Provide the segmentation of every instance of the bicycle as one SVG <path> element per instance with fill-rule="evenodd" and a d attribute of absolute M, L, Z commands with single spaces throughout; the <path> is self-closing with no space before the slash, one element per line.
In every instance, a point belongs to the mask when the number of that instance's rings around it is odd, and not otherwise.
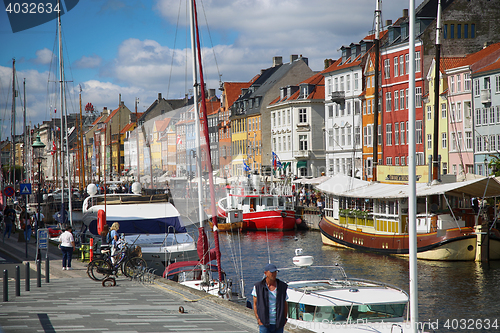
<path fill-rule="evenodd" d="M 120 258 L 113 264 L 111 259 L 110 250 L 103 251 L 103 258 L 94 259 L 94 260 L 88 264 L 87 273 L 90 278 L 97 281 L 101 281 L 107 278 L 111 275 L 117 275 L 119 270 L 121 270 L 122 274 L 130 278 L 136 278 L 142 276 L 145 272 L 147 268 L 147 264 L 145 260 L 139 256 L 135 256 L 140 250 L 139 246 L 132 250 L 125 242 L 122 243 L 123 249 L 115 255 L 115 257 L 120 256 Z"/>

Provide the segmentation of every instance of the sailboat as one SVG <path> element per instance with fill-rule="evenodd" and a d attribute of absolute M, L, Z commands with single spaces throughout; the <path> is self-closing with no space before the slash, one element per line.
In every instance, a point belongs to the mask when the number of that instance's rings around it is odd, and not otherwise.
<path fill-rule="evenodd" d="M 186 262 L 171 266 L 166 269 L 164 276 L 177 280 L 180 283 L 195 289 L 207 292 L 225 299 L 242 298 L 231 291 L 231 283 L 226 281 L 224 273 L 221 268 L 221 257 L 219 246 L 218 226 L 213 175 L 210 150 L 207 113 L 201 53 L 198 26 L 196 4 L 196 0 L 190 0 L 191 43 L 193 62 L 193 72 L 194 104 L 196 124 L 196 153 L 198 157 L 196 161 L 197 174 L 201 175 L 201 156 L 207 156 L 208 176 L 210 191 L 210 213 L 212 222 L 215 248 L 209 249 L 208 238 L 205 232 L 204 225 L 204 210 L 200 198 L 198 201 L 199 226 L 198 230 L 199 234 L 197 242 L 198 253 L 200 261 L 196 263 L 190 262 Z M 179 273 L 185 272 L 186 267 L 198 267 L 200 274 L 191 275 L 189 280 L 184 273 L 179 277 Z M 201 176 L 198 176 L 198 196 L 202 199 L 202 183 Z M 204 140 L 203 144 L 200 136 L 200 132 L 204 134 Z M 209 265 L 214 258 L 216 261 L 216 265 Z M 198 91 L 201 96 L 201 101 L 198 103 Z M 206 153 L 201 155 L 202 146 Z M 216 269 L 218 278 L 213 276 Z M 198 68 L 200 80 L 198 85 Z"/>

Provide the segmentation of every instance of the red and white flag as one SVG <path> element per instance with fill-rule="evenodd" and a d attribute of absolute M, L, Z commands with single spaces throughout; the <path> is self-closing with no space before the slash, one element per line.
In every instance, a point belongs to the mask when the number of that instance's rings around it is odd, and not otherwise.
<path fill-rule="evenodd" d="M 51 150 L 51 155 L 54 155 L 57 150 L 57 145 L 56 147 L 55 141 L 53 141 L 52 152 Z"/>
<path fill-rule="evenodd" d="M 176 143 L 177 145 L 181 145 L 182 144 L 182 140 L 179 134 L 177 137 L 177 142 Z"/>

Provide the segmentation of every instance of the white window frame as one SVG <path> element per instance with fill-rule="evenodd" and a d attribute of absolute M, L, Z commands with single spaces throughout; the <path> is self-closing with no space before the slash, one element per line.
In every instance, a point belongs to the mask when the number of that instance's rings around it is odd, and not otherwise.
<path fill-rule="evenodd" d="M 441 135 L 442 133 L 441 137 L 442 149 L 447 149 L 447 132 L 442 132 Z"/>

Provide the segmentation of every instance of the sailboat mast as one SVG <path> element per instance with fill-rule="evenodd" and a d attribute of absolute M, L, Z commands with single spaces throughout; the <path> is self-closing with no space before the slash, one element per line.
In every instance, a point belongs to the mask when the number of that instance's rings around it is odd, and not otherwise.
<path fill-rule="evenodd" d="M 417 261 L 417 246 L 416 223 L 416 181 L 417 183 L 416 174 L 416 116 L 415 93 L 415 0 L 410 0 L 409 7 L 409 84 L 408 113 L 409 126 L 408 151 L 409 163 L 408 167 L 409 187 L 409 193 L 408 206 L 409 212 L 408 216 L 409 226 L 409 273 L 410 295 L 410 316 L 411 332 L 417 333 L 418 314 Z"/>
<path fill-rule="evenodd" d="M 433 165 L 432 180 L 439 180 L 439 167 L 438 154 L 439 132 L 439 85 L 440 75 L 441 33 L 441 0 L 438 0 L 437 17 L 436 32 L 435 53 L 436 51 L 435 60 L 435 65 L 434 88 L 434 126 L 433 149 L 433 157 L 432 155 Z"/>
<path fill-rule="evenodd" d="M 23 108 L 23 155 L 23 161 L 22 165 L 23 165 L 24 182 L 27 182 L 27 171 L 26 167 L 27 163 L 27 135 L 26 130 L 27 132 L 26 113 L 26 80 L 24 77 L 23 82 L 23 99 L 24 103 Z M 28 200 L 28 196 L 26 196 L 26 202 L 25 200 L 26 204 Z"/>
<path fill-rule="evenodd" d="M 193 0 L 194 10 L 194 15 L 197 32 L 196 34 L 197 40 L 198 59 L 200 70 L 200 77 L 202 105 L 202 121 L 206 144 L 207 165 L 208 169 L 208 176 L 210 192 L 212 222 L 214 227 L 214 242 L 216 253 L 216 257 L 219 277 L 219 281 L 223 280 L 221 268 L 220 254 L 217 221 L 217 217 L 214 186 L 213 179 L 213 173 L 211 160 L 210 145 L 208 126 L 208 122 L 204 84 L 201 56 L 201 50 L 199 36 L 197 15 L 196 6 L 196 1 Z M 201 184 L 201 173 L 199 183 Z"/>
<path fill-rule="evenodd" d="M 11 161 L 10 165 L 9 172 L 13 172 L 9 175 L 9 179 L 14 187 L 15 189 L 15 141 L 16 123 L 15 100 L 16 96 L 15 81 L 15 59 L 13 59 L 13 64 L 12 66 L 13 70 L 12 79 L 12 100 L 11 123 L 11 141 L 12 139 L 11 148 Z M 13 175 L 11 179 L 11 174 Z"/>
<path fill-rule="evenodd" d="M 379 79 L 380 45 L 380 41 L 379 37 L 380 31 L 380 16 L 381 12 L 380 7 L 380 1 L 382 0 L 377 0 L 376 4 L 375 17 L 375 35 L 374 42 L 375 54 L 374 73 L 375 71 L 374 80 L 374 99 L 373 103 L 374 111 L 373 138 L 372 177 L 372 181 L 377 181 L 378 150 L 378 130 L 379 108 Z"/>
<path fill-rule="evenodd" d="M 63 152 L 64 148 L 64 138 L 63 134 L 64 128 L 63 124 L 64 114 L 64 80 L 63 67 L 64 69 L 63 60 L 62 42 L 61 21 L 60 12 L 58 12 L 58 31 L 59 53 L 59 73 L 60 95 L 60 150 L 60 154 L 61 164 L 60 162 L 61 170 L 61 199 L 61 206 L 62 222 L 66 221 L 65 220 L 64 213 L 65 213 L 64 202 L 64 190 L 65 186 L 64 175 L 64 157 Z M 59 0 L 59 6 L 61 5 Z"/>

